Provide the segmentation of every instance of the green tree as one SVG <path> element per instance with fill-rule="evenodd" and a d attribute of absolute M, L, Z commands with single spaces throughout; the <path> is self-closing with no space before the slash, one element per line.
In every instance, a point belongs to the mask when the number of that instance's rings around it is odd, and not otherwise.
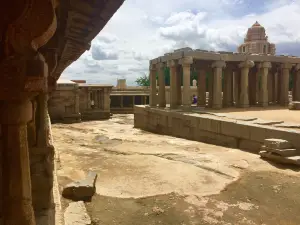
<path fill-rule="evenodd" d="M 144 75 L 138 78 L 137 78 L 135 82 L 136 82 L 138 86 L 150 86 L 150 82 L 149 75 L 148 77 L 145 73 Z"/>

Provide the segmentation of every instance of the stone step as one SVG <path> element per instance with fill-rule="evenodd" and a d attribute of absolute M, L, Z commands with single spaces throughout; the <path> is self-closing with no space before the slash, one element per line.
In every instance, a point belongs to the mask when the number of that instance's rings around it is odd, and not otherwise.
<path fill-rule="evenodd" d="M 300 155 L 300 151 L 299 151 L 296 149 L 279 149 L 269 148 L 265 146 L 262 146 L 261 149 L 263 151 L 271 152 L 275 154 L 277 154 L 283 157 L 297 156 Z"/>
<path fill-rule="evenodd" d="M 300 166 L 300 156 L 287 157 L 283 157 L 278 155 L 271 152 L 264 151 L 260 151 L 259 154 L 261 157 L 266 159 L 272 161 L 279 163 L 285 164 L 294 165 Z"/>
<path fill-rule="evenodd" d="M 292 149 L 293 147 L 293 145 L 289 142 L 286 140 L 281 139 L 277 139 L 271 138 L 273 139 L 265 139 L 264 142 L 264 146 L 269 147 L 267 148 L 280 149 Z"/>

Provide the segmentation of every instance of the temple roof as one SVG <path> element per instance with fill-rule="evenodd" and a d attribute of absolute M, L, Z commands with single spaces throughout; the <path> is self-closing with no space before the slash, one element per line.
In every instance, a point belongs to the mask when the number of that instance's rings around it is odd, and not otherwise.
<path fill-rule="evenodd" d="M 252 26 L 253 27 L 262 27 L 258 22 L 257 20 Z"/>

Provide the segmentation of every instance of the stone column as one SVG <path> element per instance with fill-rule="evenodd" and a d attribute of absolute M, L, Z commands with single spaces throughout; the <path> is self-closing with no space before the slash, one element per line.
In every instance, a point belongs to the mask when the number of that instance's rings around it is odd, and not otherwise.
<path fill-rule="evenodd" d="M 249 104 L 252 105 L 256 105 L 258 101 L 258 93 L 259 73 L 259 69 L 256 68 L 258 67 L 253 67 L 249 72 Z"/>
<path fill-rule="evenodd" d="M 293 91 L 293 101 L 300 101 L 300 64 L 297 64 L 295 68 L 295 72 L 296 71 L 294 76 Z"/>
<path fill-rule="evenodd" d="M 205 69 L 202 69 L 196 68 L 198 78 L 197 87 L 197 106 L 205 106 L 206 104 L 206 73 Z"/>
<path fill-rule="evenodd" d="M 110 95 L 111 89 L 107 88 L 104 88 L 103 93 L 104 97 L 103 95 L 103 110 L 106 111 L 110 111 Z"/>
<path fill-rule="evenodd" d="M 191 94 L 190 87 L 190 71 L 191 65 L 193 62 L 193 58 L 191 57 L 185 57 L 180 60 L 180 64 L 182 65 L 183 71 L 183 100 L 182 102 L 184 107 L 188 109 L 191 107 L 191 97 L 190 92 Z"/>
<path fill-rule="evenodd" d="M 268 102 L 273 102 L 273 83 L 274 75 L 271 70 L 269 70 L 268 75 L 268 80 L 267 84 L 268 88 Z"/>
<path fill-rule="evenodd" d="M 278 101 L 278 76 L 279 78 L 277 69 L 272 71 L 273 76 L 272 85 L 272 98 L 273 104 L 276 104 Z"/>
<path fill-rule="evenodd" d="M 180 65 L 178 65 L 176 69 L 176 80 L 177 78 L 176 84 L 178 85 L 176 91 L 177 89 L 177 105 L 180 106 L 182 105 L 182 85 L 181 87 L 182 81 L 182 66 Z"/>
<path fill-rule="evenodd" d="M 36 225 L 32 204 L 31 181 L 30 170 L 29 155 L 27 139 L 27 123 L 31 120 L 33 115 L 31 102 L 29 100 L 17 101 L 19 102 L 8 101 L 2 102 L 0 106 L 0 119 L 2 127 L 1 128 L 3 140 L 2 146 L 0 148 L 2 156 L 2 166 L 3 170 L 1 183 L 2 187 L 3 203 L 2 201 L 3 207 L 2 222 L 6 225 L 20 224 L 25 225 Z"/>
<path fill-rule="evenodd" d="M 79 114 L 80 112 L 80 105 L 79 92 L 79 88 L 77 87 L 74 92 L 75 96 L 75 114 Z"/>
<path fill-rule="evenodd" d="M 155 65 L 151 64 L 150 67 L 150 71 L 149 75 L 150 81 L 150 93 L 149 97 L 150 97 L 149 101 L 150 101 L 149 103 L 150 107 L 156 107 L 157 105 L 157 90 L 156 73 L 156 69 Z"/>
<path fill-rule="evenodd" d="M 223 99 L 223 106 L 226 107 L 231 107 L 233 104 L 233 69 L 229 67 L 227 67 L 224 72 L 224 82 Z"/>
<path fill-rule="evenodd" d="M 254 62 L 249 60 L 242 62 L 239 64 L 239 68 L 241 69 L 240 90 L 239 102 L 239 106 L 243 108 L 249 107 L 249 94 L 248 79 L 249 69 L 253 67 L 254 66 Z"/>
<path fill-rule="evenodd" d="M 39 147 L 43 147 L 47 146 L 47 137 L 48 139 L 46 121 L 47 121 L 48 105 L 48 94 L 46 93 L 42 93 L 37 96 L 38 105 L 38 116 L 39 116 L 38 120 L 38 125 L 37 142 L 37 146 Z"/>
<path fill-rule="evenodd" d="M 165 69 L 165 63 L 158 63 L 157 66 L 158 71 L 159 87 L 159 96 L 158 94 L 159 102 L 159 107 L 165 108 L 166 106 L 166 98 L 165 81 L 164 71 Z"/>
<path fill-rule="evenodd" d="M 289 103 L 289 95 L 288 97 L 289 89 L 289 79 L 290 71 L 292 67 L 292 64 L 286 63 L 282 64 L 281 65 L 281 76 L 279 85 L 280 87 L 280 100 L 279 98 L 280 105 L 285 106 L 287 106 Z"/>
<path fill-rule="evenodd" d="M 177 69 L 178 65 L 177 64 L 174 60 L 170 60 L 169 62 L 168 60 L 168 66 L 170 69 L 170 108 L 174 109 L 178 107 L 178 92 L 177 88 L 180 86 L 176 83 L 178 82 L 177 75 Z"/>
<path fill-rule="evenodd" d="M 90 92 L 89 88 L 87 88 L 87 109 L 91 109 L 91 90 Z"/>
<path fill-rule="evenodd" d="M 217 61 L 212 64 L 213 72 L 213 95 L 212 108 L 217 109 L 221 109 L 222 107 L 222 74 L 223 68 L 227 67 L 226 66 L 226 63 L 223 61 Z"/>
<path fill-rule="evenodd" d="M 260 72 L 261 78 L 259 94 L 259 105 L 263 107 L 269 106 L 268 105 L 268 94 L 269 96 L 268 87 L 268 78 L 269 70 L 272 66 L 270 62 L 264 62 L 259 64 L 258 63 L 258 68 Z"/>
<path fill-rule="evenodd" d="M 236 70 L 235 69 L 234 76 L 234 96 L 235 106 L 238 107 L 240 103 L 240 99 L 241 85 L 241 73 L 240 69 Z"/>

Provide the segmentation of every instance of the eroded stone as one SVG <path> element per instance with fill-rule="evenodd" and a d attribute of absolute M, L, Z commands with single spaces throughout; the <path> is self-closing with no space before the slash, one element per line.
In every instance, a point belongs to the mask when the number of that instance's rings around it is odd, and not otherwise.
<path fill-rule="evenodd" d="M 264 142 L 264 146 L 269 147 L 267 148 L 280 149 L 289 149 L 293 148 L 293 145 L 289 142 L 287 140 L 279 139 L 265 139 Z"/>
<path fill-rule="evenodd" d="M 69 184 L 64 187 L 62 194 L 63 197 L 66 198 L 78 201 L 79 200 L 87 201 L 91 200 L 92 196 L 95 194 L 96 190 L 95 183 L 97 178 L 97 174 L 94 172 L 92 172 L 90 171 L 85 179 L 80 181 L 76 181 Z"/>
<path fill-rule="evenodd" d="M 74 202 L 70 203 L 66 210 L 64 214 L 65 225 L 89 225 L 91 224 L 91 220 L 88 214 L 83 201 L 78 201 L 80 202 Z"/>
<path fill-rule="evenodd" d="M 294 149 L 277 149 L 269 148 L 265 146 L 262 146 L 261 150 L 274 153 L 279 155 L 283 157 L 288 157 L 300 155 L 298 150 Z"/>

